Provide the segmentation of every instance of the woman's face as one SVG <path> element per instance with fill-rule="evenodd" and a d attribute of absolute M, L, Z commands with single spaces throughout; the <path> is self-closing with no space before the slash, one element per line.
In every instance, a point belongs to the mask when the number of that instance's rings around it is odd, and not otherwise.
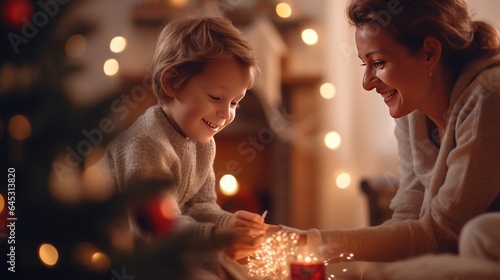
<path fill-rule="evenodd" d="M 378 29 L 379 32 L 373 32 L 374 29 L 367 25 L 363 25 L 356 28 L 355 38 L 359 56 L 366 68 L 364 73 L 363 84 L 364 89 L 368 91 L 375 89 L 381 96 L 389 108 L 390 113 L 392 117 L 397 118 L 404 116 L 417 109 L 424 108 L 430 101 L 431 96 L 430 92 L 431 82 L 424 52 L 420 52 L 417 54 L 411 54 L 407 48 L 396 42 L 382 29 Z"/>

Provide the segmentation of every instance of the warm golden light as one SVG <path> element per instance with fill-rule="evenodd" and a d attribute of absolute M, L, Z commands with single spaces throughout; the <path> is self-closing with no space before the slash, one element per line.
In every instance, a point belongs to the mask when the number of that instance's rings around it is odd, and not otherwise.
<path fill-rule="evenodd" d="M 50 170 L 48 181 L 48 186 L 50 194 L 58 201 L 67 204 L 75 204 L 79 202 L 83 199 L 83 193 L 81 173 L 80 168 L 77 168 L 78 161 L 70 154 L 66 152 L 60 152 L 52 163 L 52 167 Z"/>
<path fill-rule="evenodd" d="M 108 256 L 100 252 L 97 252 L 92 255 L 91 260 L 91 264 L 90 269 L 95 272 L 103 272 L 108 271 L 111 265 L 111 262 Z"/>
<path fill-rule="evenodd" d="M 4 209 L 5 205 L 5 200 L 2 194 L 0 194 L 0 213 L 2 213 Z"/>
<path fill-rule="evenodd" d="M 275 10 L 277 15 L 282 18 L 288 18 L 290 17 L 292 13 L 292 9 L 290 5 L 286 3 L 282 2 L 277 4 Z"/>
<path fill-rule="evenodd" d="M 331 83 L 323 83 L 320 88 L 320 92 L 321 96 L 325 99 L 331 99 L 335 96 L 336 92 L 336 90 L 333 84 Z"/>
<path fill-rule="evenodd" d="M 98 168 L 97 164 L 89 166 L 85 168 L 82 174 L 82 180 L 83 194 L 88 200 L 101 202 L 105 201 L 111 197 L 114 193 L 113 189 L 106 186 L 105 182 L 103 180 L 104 177 L 102 173 L 102 170 Z"/>
<path fill-rule="evenodd" d="M 65 50 L 67 55 L 74 58 L 80 57 L 85 53 L 86 49 L 86 40 L 84 36 L 80 34 L 75 34 L 68 38 L 65 45 Z"/>
<path fill-rule="evenodd" d="M 339 174 L 336 179 L 336 183 L 337 187 L 341 189 L 345 189 L 349 187 L 351 183 L 351 177 L 349 173 L 344 172 L 340 174 Z"/>
<path fill-rule="evenodd" d="M 115 53 L 119 53 L 125 50 L 126 46 L 127 46 L 127 42 L 125 38 L 121 36 L 115 36 L 110 42 L 110 50 Z"/>
<path fill-rule="evenodd" d="M 220 187 L 222 193 L 228 196 L 231 196 L 237 193 L 239 189 L 238 183 L 236 179 L 233 175 L 227 174 L 223 176 L 222 176 L 219 183 Z"/>
<path fill-rule="evenodd" d="M 49 266 L 49 267 L 53 266 L 57 263 L 58 259 L 58 252 L 56 248 L 52 245 L 47 243 L 43 243 L 39 248 L 39 257 L 41 261 L 45 266 Z"/>
<path fill-rule="evenodd" d="M 185 7 L 188 3 L 188 0 L 170 0 L 171 5 L 177 8 L 181 8 Z"/>
<path fill-rule="evenodd" d="M 315 45 L 318 41 L 318 35 L 316 31 L 312 29 L 306 29 L 302 31 L 302 41 L 308 45 Z"/>
<path fill-rule="evenodd" d="M 74 251 L 73 250 L 75 260 L 82 265 L 88 268 L 92 267 L 92 259 L 94 255 L 98 252 L 97 248 L 92 244 L 87 242 L 80 242 L 75 246 Z"/>
<path fill-rule="evenodd" d="M 324 142 L 327 147 L 332 150 L 338 149 L 341 144 L 341 139 L 340 134 L 334 131 L 332 131 L 328 133 L 327 133 L 324 139 Z"/>
<path fill-rule="evenodd" d="M 132 252 L 134 245 L 134 237 L 129 229 L 128 224 L 118 221 L 111 226 L 109 233 L 110 237 L 110 242 L 111 246 L 115 251 L 128 252 Z"/>
<path fill-rule="evenodd" d="M 9 135 L 13 138 L 17 140 L 23 140 L 31 136 L 32 130 L 31 125 L 28 118 L 26 116 L 22 115 L 14 115 L 9 121 L 8 127 Z"/>
<path fill-rule="evenodd" d="M 115 59 L 108 59 L 104 64 L 103 68 L 104 72 L 107 76 L 112 76 L 116 75 L 119 69 L 119 64 L 117 60 Z"/>

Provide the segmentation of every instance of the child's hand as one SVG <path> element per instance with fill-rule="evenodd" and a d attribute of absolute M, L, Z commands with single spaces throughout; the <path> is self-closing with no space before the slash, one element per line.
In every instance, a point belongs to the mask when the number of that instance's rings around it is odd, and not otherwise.
<path fill-rule="evenodd" d="M 264 235 L 269 226 L 264 223 L 264 219 L 258 214 L 245 211 L 236 211 L 230 219 L 226 227 L 236 233 L 236 239 L 232 246 L 227 247 L 225 251 L 231 258 L 238 260 L 254 253 L 259 249 L 261 244 L 264 240 Z"/>
<path fill-rule="evenodd" d="M 246 211 L 236 211 L 231 217 L 227 225 L 228 227 L 245 228 L 249 229 L 252 236 L 258 236 L 263 235 L 269 226 L 264 223 L 264 219 L 258 214 L 253 213 Z"/>

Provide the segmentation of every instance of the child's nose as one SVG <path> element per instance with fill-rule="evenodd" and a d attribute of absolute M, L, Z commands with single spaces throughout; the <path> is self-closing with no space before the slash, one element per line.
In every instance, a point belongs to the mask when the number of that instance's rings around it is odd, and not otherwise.
<path fill-rule="evenodd" d="M 230 111 L 231 111 L 231 107 L 229 106 L 223 105 L 225 106 L 221 106 L 216 112 L 216 115 L 221 118 L 225 119 L 229 119 L 231 114 Z"/>

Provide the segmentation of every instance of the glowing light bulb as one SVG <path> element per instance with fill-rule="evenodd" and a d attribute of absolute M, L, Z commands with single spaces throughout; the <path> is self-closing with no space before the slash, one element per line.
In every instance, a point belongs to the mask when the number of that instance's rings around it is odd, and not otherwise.
<path fill-rule="evenodd" d="M 125 38 L 121 36 L 115 36 L 110 42 L 110 50 L 115 53 L 119 53 L 123 51 L 126 47 L 127 46 L 127 42 Z"/>
<path fill-rule="evenodd" d="M 108 59 L 104 64 L 103 68 L 104 72 L 107 76 L 112 76 L 116 75 L 119 69 L 119 64 L 117 60 L 115 59 Z"/>
<path fill-rule="evenodd" d="M 222 193 L 228 196 L 231 196 L 237 193 L 239 189 L 238 183 L 236 179 L 233 175 L 227 174 L 223 176 L 222 176 L 219 183 L 220 187 Z"/>
<path fill-rule="evenodd" d="M 31 136 L 32 128 L 29 120 L 26 116 L 22 115 L 15 115 L 9 120 L 8 129 L 9 133 L 11 137 L 17 140 L 23 140 Z"/>
<path fill-rule="evenodd" d="M 327 147 L 332 150 L 338 149 L 341 144 L 341 139 L 340 134 L 334 131 L 330 131 L 332 132 L 327 133 L 325 137 L 324 138 L 324 142 Z"/>
<path fill-rule="evenodd" d="M 315 45 L 318 41 L 318 36 L 317 32 L 313 29 L 306 29 L 302 31 L 302 41 L 308 45 Z"/>
<path fill-rule="evenodd" d="M 290 5 L 286 3 L 282 2 L 277 4 L 275 10 L 277 15 L 282 18 L 288 18 L 290 17 L 292 13 L 292 9 Z"/>
<path fill-rule="evenodd" d="M 52 245 L 47 243 L 43 243 L 39 248 L 39 257 L 41 261 L 44 265 L 49 267 L 53 266 L 57 263 L 58 259 L 58 252 L 56 248 Z"/>
<path fill-rule="evenodd" d="M 5 205 L 5 200 L 2 194 L 0 194 L 0 213 L 2 213 L 4 209 Z"/>
<path fill-rule="evenodd" d="M 345 189 L 349 187 L 351 183 L 351 177 L 349 173 L 343 172 L 338 175 L 336 179 L 336 183 L 337 187 L 341 189 Z"/>
<path fill-rule="evenodd" d="M 335 86 L 333 84 L 329 83 L 323 83 L 320 88 L 320 92 L 321 96 L 325 99 L 331 99 L 335 96 L 336 92 Z"/>

